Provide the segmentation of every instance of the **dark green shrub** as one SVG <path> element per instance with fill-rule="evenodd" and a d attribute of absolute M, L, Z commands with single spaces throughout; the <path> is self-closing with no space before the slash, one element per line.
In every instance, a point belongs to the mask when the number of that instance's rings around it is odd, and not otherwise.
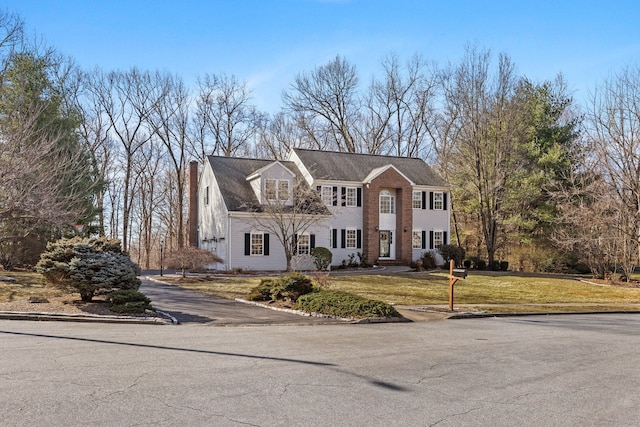
<path fill-rule="evenodd" d="M 313 280 L 310 277 L 298 272 L 293 272 L 276 279 L 262 279 L 260 284 L 249 293 L 247 299 L 254 301 L 285 300 L 290 300 L 294 302 L 301 296 L 314 290 Z"/>
<path fill-rule="evenodd" d="M 464 260 L 463 264 L 464 268 L 469 269 L 471 268 L 472 262 L 470 259 L 465 259 L 467 260 Z"/>
<path fill-rule="evenodd" d="M 425 252 L 422 256 L 422 267 L 425 269 L 433 269 L 437 267 L 436 261 L 435 257 L 432 252 L 428 251 L 429 252 Z"/>
<path fill-rule="evenodd" d="M 129 289 L 130 290 L 121 290 L 110 293 L 107 297 L 107 301 L 111 303 L 110 311 L 118 313 L 143 313 L 147 310 L 152 310 L 151 300 L 143 294 L 137 291 Z"/>
<path fill-rule="evenodd" d="M 485 270 L 487 265 L 485 260 L 479 259 L 474 263 L 474 268 L 478 270 Z"/>
<path fill-rule="evenodd" d="M 332 252 L 328 248 L 322 247 L 316 247 L 311 250 L 311 255 L 313 256 L 315 265 L 318 270 L 325 270 L 331 265 L 332 259 Z"/>
<path fill-rule="evenodd" d="M 371 317 L 400 317 L 399 313 L 389 304 L 379 301 L 367 299 L 359 296 L 340 291 L 322 290 L 304 295 L 299 298 L 295 306 L 296 309 L 312 313 L 319 313 L 341 317 L 352 317 L 356 318 Z"/>
<path fill-rule="evenodd" d="M 494 271 L 499 271 L 500 269 L 500 263 L 498 260 L 494 260 L 489 263 L 489 270 Z"/>
<path fill-rule="evenodd" d="M 272 299 L 272 289 L 274 285 L 274 280 L 269 278 L 263 278 L 260 283 L 257 287 L 253 289 L 247 297 L 248 300 L 253 301 L 268 301 Z"/>
<path fill-rule="evenodd" d="M 454 260 L 456 266 L 462 265 L 463 260 L 465 256 L 465 252 L 464 248 L 454 245 L 449 244 L 445 244 L 440 246 L 439 251 L 442 256 L 447 264 L 448 264 L 450 260 Z"/>
<path fill-rule="evenodd" d="M 500 261 L 499 265 L 500 271 L 506 271 L 508 270 L 509 262 L 507 261 Z"/>
<path fill-rule="evenodd" d="M 313 291 L 313 283 L 310 277 L 298 272 L 293 272 L 279 278 L 272 290 L 272 296 L 274 300 L 287 299 L 295 302 L 302 295 L 309 293 Z"/>
<path fill-rule="evenodd" d="M 41 256 L 40 260 L 36 266 L 36 270 L 44 276 L 46 282 L 54 286 L 79 292 L 83 301 L 91 301 L 97 290 L 128 289 L 138 290 L 141 281 L 136 277 L 141 273 L 139 267 L 128 258 L 121 250 L 119 241 L 103 238 L 77 238 L 63 239 L 48 244 L 47 249 Z"/>

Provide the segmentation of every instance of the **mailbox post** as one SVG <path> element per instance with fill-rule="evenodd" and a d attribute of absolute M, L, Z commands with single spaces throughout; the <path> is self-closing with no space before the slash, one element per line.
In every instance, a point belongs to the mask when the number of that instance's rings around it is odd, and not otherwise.
<path fill-rule="evenodd" d="M 454 260 L 450 260 L 449 283 L 449 309 L 453 312 L 454 298 L 454 286 L 456 282 L 460 279 L 465 279 L 467 275 L 467 269 L 456 269 Z"/>

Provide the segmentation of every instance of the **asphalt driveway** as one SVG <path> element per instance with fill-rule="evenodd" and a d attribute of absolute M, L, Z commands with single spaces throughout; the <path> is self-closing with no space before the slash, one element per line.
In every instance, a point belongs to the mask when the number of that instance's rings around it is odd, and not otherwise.
<path fill-rule="evenodd" d="M 157 309 L 170 314 L 181 323 L 185 324 L 194 323 L 220 325 L 257 325 L 274 324 L 283 325 L 294 324 L 307 325 L 345 323 L 340 320 L 299 315 L 270 309 L 204 294 L 196 291 L 185 289 L 175 285 L 159 282 L 146 277 L 141 277 L 142 284 L 139 290 L 152 300 L 152 305 Z"/>

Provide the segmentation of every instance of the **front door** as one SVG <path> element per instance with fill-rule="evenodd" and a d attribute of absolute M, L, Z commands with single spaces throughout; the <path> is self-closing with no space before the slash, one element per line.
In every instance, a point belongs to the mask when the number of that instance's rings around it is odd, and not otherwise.
<path fill-rule="evenodd" d="M 379 233 L 379 242 L 380 240 L 379 248 L 380 246 L 379 257 L 382 258 L 389 258 L 391 255 L 391 246 L 392 232 L 389 230 L 381 230 Z"/>

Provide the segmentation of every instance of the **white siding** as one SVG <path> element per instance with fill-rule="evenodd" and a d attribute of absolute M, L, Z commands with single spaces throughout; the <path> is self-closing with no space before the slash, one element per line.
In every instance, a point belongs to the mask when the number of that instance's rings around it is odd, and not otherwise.
<path fill-rule="evenodd" d="M 198 189 L 198 247 L 205 250 L 216 253 L 219 257 L 223 259 L 223 263 L 215 266 L 214 268 L 223 269 L 228 269 L 228 254 L 227 247 L 228 237 L 227 220 L 228 212 L 219 190 L 218 184 L 212 171 L 209 163 L 207 162 L 201 175 Z M 205 206 L 205 198 L 207 187 L 209 194 L 209 204 Z"/>
<path fill-rule="evenodd" d="M 282 271 L 286 269 L 286 258 L 284 253 L 284 249 L 278 239 L 278 236 L 261 227 L 249 216 L 231 217 L 229 222 L 231 231 L 229 242 L 229 248 L 230 252 L 229 261 L 229 269 L 236 268 L 246 270 Z M 269 233 L 269 255 L 245 255 L 245 233 Z M 321 246 L 328 247 L 328 233 L 325 226 L 319 225 L 306 231 L 315 235 L 315 247 Z"/>

